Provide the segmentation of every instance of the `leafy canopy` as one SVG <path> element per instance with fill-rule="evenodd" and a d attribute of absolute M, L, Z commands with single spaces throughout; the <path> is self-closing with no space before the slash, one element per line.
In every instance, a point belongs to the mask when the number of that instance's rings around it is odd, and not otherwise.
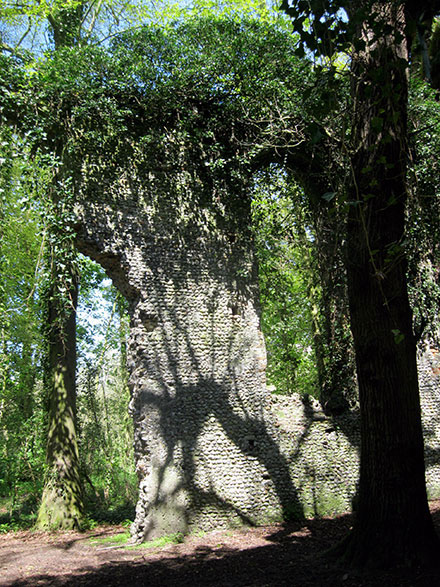
<path fill-rule="evenodd" d="M 206 18 L 174 23 L 172 27 L 147 26 L 116 38 L 109 49 L 90 47 L 59 50 L 26 80 L 17 82 L 9 64 L 10 85 L 17 84 L 19 92 L 8 90 L 10 99 L 25 102 L 18 124 L 25 125 L 35 134 L 36 146 L 57 152 L 62 141 L 64 153 L 78 161 L 85 155 L 98 152 L 109 158 L 132 155 L 129 145 L 141 138 L 154 160 L 154 148 L 161 148 L 161 137 L 165 129 L 175 128 L 191 144 L 215 149 L 217 144 L 236 143 L 235 155 L 253 154 L 266 150 L 295 148 L 303 139 L 302 92 L 310 81 L 311 72 L 295 57 L 293 38 L 272 24 L 255 20 L 237 21 L 226 18 Z M 0 99 L 0 108 L 11 109 L 7 98 Z"/>

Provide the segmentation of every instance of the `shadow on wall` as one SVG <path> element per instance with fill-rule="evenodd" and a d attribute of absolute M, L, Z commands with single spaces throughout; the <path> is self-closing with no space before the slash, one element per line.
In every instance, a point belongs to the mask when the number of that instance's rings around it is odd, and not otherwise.
<path fill-rule="evenodd" d="M 132 376 L 133 396 L 131 407 L 135 422 L 140 490 L 134 533 L 137 540 L 177 531 L 186 532 L 189 527 L 206 528 L 242 524 L 259 524 L 290 516 L 303 517 L 303 510 L 293 484 L 287 460 L 280 450 L 277 431 L 267 405 L 270 398 L 264 386 L 264 369 L 261 364 L 264 349 L 253 305 L 231 304 L 231 292 L 219 281 L 194 284 L 192 277 L 174 284 L 170 299 L 170 279 L 166 283 L 153 277 L 149 290 L 155 300 L 161 300 L 153 321 L 151 312 L 145 327 L 145 312 L 134 311 L 134 315 L 144 315 L 143 336 L 149 336 L 148 350 L 140 351 L 138 343 L 134 350 L 138 367 Z M 198 292 L 191 301 L 187 297 L 189 291 Z"/>
<path fill-rule="evenodd" d="M 331 431 L 328 423 L 313 419 L 312 410 L 294 400 L 280 407 L 265 387 L 266 353 L 259 325 L 258 279 L 250 227 L 249 197 L 234 185 L 220 183 L 209 188 L 191 174 L 179 176 L 151 173 L 141 158 L 129 175 L 123 168 L 119 180 L 104 193 L 85 183 L 78 242 L 81 251 L 100 262 L 129 303 L 131 323 L 127 352 L 132 397 L 130 405 L 135 431 L 134 445 L 140 492 L 132 534 L 138 542 L 156 535 L 187 531 L 189 527 L 207 528 L 240 524 L 259 524 L 288 517 L 348 511 L 355 484 L 347 473 L 351 462 L 342 451 L 349 445 L 342 425 Z"/>
<path fill-rule="evenodd" d="M 135 455 L 139 480 L 139 495 L 133 532 L 137 541 L 157 535 L 185 531 L 191 526 L 203 528 L 242 524 L 260 524 L 294 514 L 300 518 L 303 513 L 285 456 L 280 452 L 277 429 L 268 409 L 270 398 L 265 386 L 265 351 L 258 320 L 256 274 L 246 216 L 241 208 L 225 228 L 207 230 L 199 217 L 182 227 L 172 221 L 180 209 L 170 196 L 147 209 L 133 197 L 123 199 L 117 211 L 88 202 L 90 208 L 85 210 L 84 232 L 79 239 L 79 249 L 102 264 L 129 302 L 131 319 L 128 359 L 132 397 L 130 406 L 135 428 Z"/>
<path fill-rule="evenodd" d="M 278 396 L 273 398 L 273 412 L 280 431 L 280 450 L 287 460 L 292 481 L 297 488 L 298 498 L 302 506 L 305 517 L 328 516 L 350 511 L 355 500 L 357 489 L 359 462 L 359 443 L 360 439 L 358 413 L 350 413 L 339 416 L 328 416 L 324 413 L 318 400 L 310 396 L 302 397 L 296 393 L 289 396 Z"/>
<path fill-rule="evenodd" d="M 199 239 L 183 234 L 146 239 L 141 214 L 136 216 L 137 228 L 126 241 L 123 234 L 131 225 L 123 226 L 115 237 L 114 222 L 108 230 L 101 249 L 82 248 L 85 252 L 101 262 L 130 301 L 131 323 L 129 363 L 132 394 L 131 409 L 135 426 L 135 451 L 140 484 L 136 518 L 133 528 L 134 539 L 140 541 L 157 535 L 241 524 L 260 524 L 283 518 L 321 516 L 349 511 L 355 496 L 358 476 L 360 439 L 357 413 L 327 417 L 313 398 L 272 396 L 267 392 L 264 379 L 265 351 L 258 323 L 258 293 L 250 243 L 241 235 Z M 436 444 L 438 423 L 437 410 L 431 418 L 426 409 L 426 397 L 432 394 L 428 404 L 437 406 L 438 391 L 430 380 L 421 379 L 422 402 L 424 406 L 425 437 L 427 441 L 428 490 L 432 497 L 438 495 L 440 472 L 437 464 L 440 445 Z M 130 244 L 116 255 L 112 239 Z"/>
<path fill-rule="evenodd" d="M 427 491 L 429 499 L 440 498 L 440 413 L 439 409 L 440 403 L 440 352 L 435 346 L 425 342 L 424 348 L 419 351 L 418 362 L 419 383 L 422 412 L 422 421 L 425 446 L 425 458 Z"/>
<path fill-rule="evenodd" d="M 357 483 L 357 426 L 354 417 L 326 418 L 312 398 L 270 396 L 265 385 L 265 350 L 259 326 L 257 307 L 258 293 L 249 240 L 236 237 L 229 243 L 205 240 L 198 249 L 193 240 L 156 238 L 149 243 L 141 226 L 126 240 L 109 228 L 103 249 L 82 246 L 83 251 L 102 263 L 130 303 L 131 329 L 128 353 L 132 398 L 130 406 L 135 428 L 135 455 L 139 480 L 139 495 L 133 532 L 134 540 L 141 541 L 159 535 L 240 524 L 262 524 L 276 520 L 339 513 L 350 510 Z M 118 255 L 111 239 L 130 244 Z"/>

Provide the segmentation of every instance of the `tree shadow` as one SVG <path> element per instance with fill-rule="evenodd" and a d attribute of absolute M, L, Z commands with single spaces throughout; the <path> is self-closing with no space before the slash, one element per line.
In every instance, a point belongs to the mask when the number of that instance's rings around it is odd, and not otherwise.
<path fill-rule="evenodd" d="M 135 450 L 140 487 L 137 515 L 138 537 L 151 534 L 147 519 L 150 512 L 156 511 L 156 524 L 163 524 L 161 532 L 184 531 L 191 525 L 205 526 L 208 517 L 212 525 L 234 523 L 257 524 L 267 519 L 303 513 L 285 456 L 281 453 L 277 439 L 278 434 L 267 408 L 268 397 L 259 356 L 258 297 L 257 275 L 249 225 L 250 203 L 243 191 L 222 178 L 215 194 L 194 175 L 189 175 L 185 195 L 186 201 L 181 201 L 182 179 L 176 174 L 151 174 L 149 161 L 143 161 L 130 174 L 121 169 L 125 183 L 101 196 L 103 206 L 94 197 L 83 200 L 83 223 L 77 240 L 80 250 L 100 263 L 129 302 L 131 325 L 128 358 L 132 398 L 130 406 L 135 425 Z M 192 153 L 187 152 L 189 168 L 198 169 Z"/>
<path fill-rule="evenodd" d="M 118 223 L 111 208 L 93 209 L 96 216 L 79 243 L 82 251 L 100 262 L 129 301 L 131 320 L 129 362 L 132 397 L 131 410 L 135 424 L 135 447 L 140 484 L 135 530 L 137 541 L 160 532 L 186 531 L 190 526 L 223 525 L 231 523 L 260 524 L 271 518 L 305 517 L 297 483 L 314 483 L 318 463 L 313 463 L 306 477 L 298 480 L 292 472 L 303 455 L 316 421 L 314 412 L 306 402 L 304 428 L 289 447 L 270 405 L 272 401 L 264 383 L 264 367 L 258 364 L 265 347 L 258 348 L 258 289 L 246 208 L 241 200 L 237 210 L 228 210 L 235 222 L 201 238 L 198 214 L 181 229 L 174 221 L 178 206 L 173 206 L 172 196 L 155 203 L 154 216 L 149 218 L 139 203 L 143 183 L 131 177 L 131 196 L 120 201 Z M 326 431 L 344 435 L 357 448 L 359 439 L 351 418 L 335 417 L 325 422 Z M 160 530 L 154 527 L 166 518 L 167 500 L 172 521 Z M 314 491 L 312 514 L 320 512 L 319 497 Z M 155 512 L 156 522 L 147 522 L 151 512 Z M 128 200 L 129 206 L 126 221 L 124 207 Z"/>
<path fill-rule="evenodd" d="M 240 182 L 226 168 L 212 174 L 210 183 L 203 182 L 206 172 L 205 155 L 194 151 L 191 144 L 180 146 L 176 162 L 192 172 L 182 175 L 176 172 L 173 135 L 160 143 L 167 146 L 161 156 L 170 163 L 170 173 L 156 171 L 145 153 L 139 151 L 135 159 L 114 169 L 114 184 L 99 189 L 85 177 L 80 198 L 82 223 L 78 233 L 79 250 L 100 263 L 129 302 L 131 321 L 128 361 L 132 398 L 130 406 L 135 425 L 135 450 L 140 487 L 135 527 L 138 541 L 149 535 L 162 520 L 163 532 L 182 531 L 193 525 L 204 526 L 208 517 L 212 526 L 239 521 L 248 524 L 262 523 L 269 518 L 304 517 L 304 508 L 300 500 L 298 483 L 312 482 L 317 464 L 312 465 L 308 477 L 297 481 L 294 474 L 295 462 L 304 452 L 315 421 L 306 421 L 293 446 L 281 448 L 283 433 L 271 408 L 271 399 L 265 385 L 265 351 L 258 325 L 259 299 L 257 270 L 253 249 L 246 172 L 241 169 Z M 155 510 L 156 522 L 149 526 L 146 520 Z M 166 523 L 167 507 L 172 520 Z M 337 432 L 346 434 L 341 423 Z M 227 142 L 219 147 L 229 149 Z"/>
<path fill-rule="evenodd" d="M 113 552 L 114 560 L 102 562 L 96 569 L 85 564 L 68 575 L 41 574 L 37 573 L 9 584 L 15 587 L 28 587 L 36 585 L 46 585 L 61 586 L 72 585 L 83 587 L 102 584 L 111 587 L 123 585 L 148 585 L 152 587 L 178 584 L 183 586 L 200 587 L 210 586 L 235 587 L 266 587 L 278 585 L 293 587 L 343 586 L 354 587 L 431 587 L 440 583 L 440 571 L 423 571 L 410 569 L 371 573 L 361 576 L 352 574 L 341 566 L 332 563 L 321 554 L 341 539 L 347 532 L 351 523 L 351 516 L 347 515 L 332 519 L 310 520 L 304 524 L 289 523 L 267 529 L 264 534 L 259 534 L 259 540 L 247 545 L 247 533 L 236 533 L 233 538 L 216 534 L 216 540 L 197 544 L 193 547 L 182 544 L 169 547 L 158 556 L 157 552 L 151 553 L 147 550 L 139 550 L 135 560 L 123 560 L 125 554 Z"/>
<path fill-rule="evenodd" d="M 156 489 L 149 499 L 144 522 L 138 518 L 146 536 L 150 533 L 147 510 L 159 509 L 164 501 L 163 487 L 170 467 L 178 468 L 178 478 L 171 494 L 167 492 L 167 499 L 174 499 L 183 489 L 186 498 L 179 514 L 185 518 L 182 527 L 204 522 L 198 513 L 206 512 L 212 516 L 211 526 L 236 519 L 245 524 L 254 525 L 271 517 L 303 516 L 303 511 L 290 475 L 288 462 L 280 450 L 275 428 L 264 405 L 267 399 L 261 380 L 255 377 L 250 385 L 243 382 L 243 363 L 237 339 L 237 328 L 230 328 L 223 337 L 220 350 L 217 341 L 215 309 L 221 296 L 215 286 L 202 301 L 208 315 L 208 327 L 205 320 L 205 346 L 201 351 L 187 324 L 187 316 L 162 305 L 158 307 L 156 325 L 165 325 L 161 337 L 161 352 L 147 358 L 143 355 L 145 373 L 154 377 L 153 389 L 142 383 L 134 394 L 134 413 L 138 414 L 137 431 L 144 444 L 141 453 L 154 452 L 154 439 L 145 440 L 149 433 L 145 418 L 152 417 L 159 435 L 163 442 L 164 453 L 155 467 Z M 166 299 L 163 283 L 153 279 L 150 287 L 155 289 L 154 299 Z M 183 284 L 179 283 L 172 304 L 174 308 L 186 307 L 179 295 Z M 228 320 L 238 319 L 237 313 Z M 163 367 L 165 357 L 167 367 Z"/>

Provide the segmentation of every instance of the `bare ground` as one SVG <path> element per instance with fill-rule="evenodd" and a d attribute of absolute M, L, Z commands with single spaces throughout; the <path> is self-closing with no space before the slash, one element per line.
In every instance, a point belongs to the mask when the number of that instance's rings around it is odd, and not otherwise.
<path fill-rule="evenodd" d="M 321 554 L 342 539 L 350 527 L 351 515 L 312 520 L 302 523 L 290 523 L 230 531 L 215 531 L 199 536 L 190 536 L 182 543 L 161 547 L 130 550 L 95 541 L 124 531 L 120 526 L 100 527 L 84 533 L 73 532 L 53 534 L 25 531 L 0 535 L 0 586 L 73 586 L 132 587 L 144 585 L 151 587 L 266 587 L 270 586 L 311 587 L 343 586 L 352 587 L 440 587 L 440 571 L 401 570 L 358 576 L 331 562 Z M 436 527 L 440 532 L 440 500 L 436 500 L 431 506 Z"/>

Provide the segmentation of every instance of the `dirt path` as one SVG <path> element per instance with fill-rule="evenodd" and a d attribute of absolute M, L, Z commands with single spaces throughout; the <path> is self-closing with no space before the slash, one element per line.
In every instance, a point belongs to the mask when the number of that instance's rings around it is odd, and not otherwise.
<path fill-rule="evenodd" d="M 179 587 L 267 587 L 271 586 L 310 587 L 344 586 L 350 587 L 440 587 L 440 572 L 421 573 L 416 570 L 410 575 L 399 572 L 358 577 L 334 567 L 322 557 L 321 553 L 342 538 L 350 527 L 351 517 L 347 515 L 331 519 L 312 520 L 304 524 L 289 524 L 234 531 L 215 531 L 199 536 L 188 537 L 183 543 L 159 547 L 130 550 L 116 546 L 109 546 L 101 540 L 122 532 L 122 527 L 102 527 L 83 533 L 70 532 L 54 535 L 45 533 L 19 532 L 0 536 L 0 586 L 90 586 L 114 587 L 118 586 Z M 440 500 L 431 504 L 436 526 L 440 531 Z"/>

